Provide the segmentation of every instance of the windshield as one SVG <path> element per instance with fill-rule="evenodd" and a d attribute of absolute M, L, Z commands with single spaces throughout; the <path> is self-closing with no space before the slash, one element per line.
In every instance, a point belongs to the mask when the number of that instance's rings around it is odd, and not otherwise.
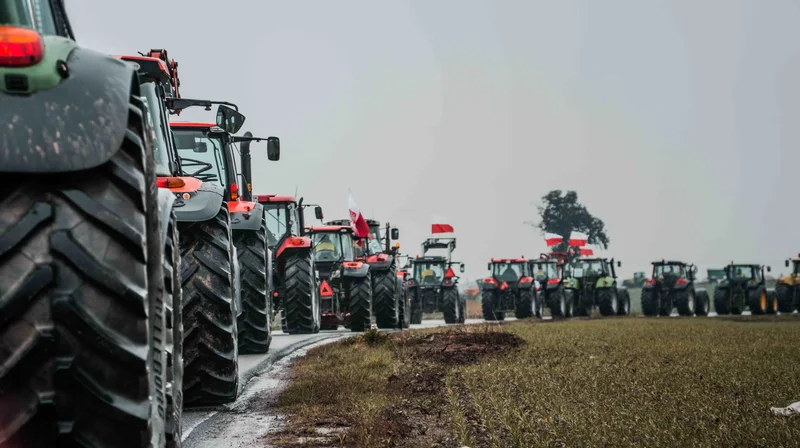
<path fill-rule="evenodd" d="M 445 270 L 443 261 L 439 262 L 414 262 L 414 279 L 418 281 L 422 285 L 435 285 L 441 283 Z"/>
<path fill-rule="evenodd" d="M 49 0 L 0 0 L 0 24 L 5 24 L 33 29 L 44 35 L 57 35 L 56 27 L 54 22 Z"/>
<path fill-rule="evenodd" d="M 289 217 L 288 208 L 286 203 L 277 203 L 275 204 L 265 204 L 265 212 L 267 224 L 267 230 L 268 246 L 273 249 L 283 238 L 287 233 Z"/>
<path fill-rule="evenodd" d="M 166 121 L 163 119 L 160 99 L 156 91 L 156 85 L 153 81 L 142 83 L 141 88 L 143 94 L 142 98 L 147 112 L 147 118 L 152 131 L 152 140 L 156 165 L 156 171 L 158 176 L 169 176 L 172 174 L 168 159 L 168 155 L 167 139 L 164 132 Z"/>
<path fill-rule="evenodd" d="M 682 276 L 682 266 L 677 264 L 662 264 L 660 265 L 654 265 L 654 270 L 653 272 L 654 276 L 661 276 L 665 275 Z"/>
<path fill-rule="evenodd" d="M 312 237 L 315 261 L 322 262 L 331 262 L 341 260 L 343 257 L 343 251 L 342 242 L 338 233 L 314 233 Z"/>
<path fill-rule="evenodd" d="M 543 262 L 539 263 L 535 263 L 533 269 L 533 275 L 536 280 L 543 280 L 551 278 L 559 278 L 558 268 L 556 262 Z"/>
<path fill-rule="evenodd" d="M 501 263 L 494 263 L 492 273 L 495 278 L 502 281 L 517 281 L 520 277 L 529 275 L 526 262 L 503 262 Z"/>
<path fill-rule="evenodd" d="M 174 128 L 173 132 L 181 165 L 187 176 L 194 177 L 204 182 L 210 182 L 225 187 L 226 171 L 222 149 L 222 140 L 217 136 L 209 136 L 208 130 L 200 128 L 196 129 L 180 129 Z"/>
<path fill-rule="evenodd" d="M 756 278 L 756 272 L 752 266 L 737 265 L 729 266 L 729 276 L 733 279 L 752 279 Z"/>
<path fill-rule="evenodd" d="M 604 262 L 601 260 L 578 260 L 573 266 L 573 276 L 579 278 L 585 276 L 597 275 L 602 273 L 606 273 L 606 270 L 604 268 Z"/>

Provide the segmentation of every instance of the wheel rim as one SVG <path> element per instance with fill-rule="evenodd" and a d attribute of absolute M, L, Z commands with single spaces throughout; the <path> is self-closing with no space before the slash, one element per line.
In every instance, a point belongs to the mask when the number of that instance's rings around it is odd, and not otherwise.
<path fill-rule="evenodd" d="M 567 308 L 565 296 L 564 298 L 562 294 L 562 296 L 559 303 L 560 309 L 560 311 L 562 316 L 566 316 L 567 314 Z"/>
<path fill-rule="evenodd" d="M 695 298 L 694 293 L 690 293 L 689 296 L 689 312 L 692 313 L 694 312 L 695 306 Z"/>
<path fill-rule="evenodd" d="M 762 291 L 760 299 L 760 305 L 761 311 L 765 311 L 767 306 L 767 301 L 766 292 Z"/>
<path fill-rule="evenodd" d="M 779 310 L 778 309 L 778 302 L 777 298 L 774 298 L 773 301 L 773 306 L 772 310 L 775 311 Z"/>
<path fill-rule="evenodd" d="M 618 310 L 618 299 L 616 295 L 617 294 L 614 294 L 611 301 L 612 311 L 616 314 Z"/>

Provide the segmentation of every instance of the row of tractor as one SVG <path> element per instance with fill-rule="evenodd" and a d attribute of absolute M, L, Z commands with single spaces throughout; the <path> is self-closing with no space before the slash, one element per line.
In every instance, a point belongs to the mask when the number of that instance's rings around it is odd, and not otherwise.
<path fill-rule="evenodd" d="M 626 288 L 618 286 L 615 268 L 622 265 L 613 259 L 580 256 L 580 249 L 572 246 L 565 252 L 553 252 L 542 254 L 537 259 L 518 258 L 492 259 L 487 265 L 490 275 L 478 282 L 481 290 L 483 318 L 488 321 L 504 320 L 507 313 L 514 313 L 516 318 L 543 317 L 544 307 L 548 308 L 552 317 L 590 316 L 595 308 L 603 316 L 622 316 L 630 314 L 630 297 Z"/>
<path fill-rule="evenodd" d="M 265 141 L 268 160 L 280 159 L 280 139 L 241 133 L 246 117 L 233 102 L 182 97 L 177 63 L 163 48 L 129 56 L 108 56 L 77 45 L 62 0 L 0 1 L 0 169 L 4 180 L 0 189 L 0 417 L 0 446 L 180 446 L 182 407 L 217 405 L 234 401 L 239 393 L 238 355 L 267 352 L 272 342 L 272 323 L 279 315 L 284 333 L 314 333 L 343 324 L 357 332 L 369 327 L 373 316 L 381 328 L 407 328 L 411 312 L 404 272 L 398 272 L 395 249 L 390 244 L 398 230 L 371 222 L 369 235 L 356 237 L 349 221 L 306 227 L 303 210 L 313 206 L 316 218 L 323 220 L 322 208 L 288 196 L 254 193 L 250 146 Z M 170 119 L 193 107 L 211 111 L 216 106 L 214 121 L 182 122 Z"/>

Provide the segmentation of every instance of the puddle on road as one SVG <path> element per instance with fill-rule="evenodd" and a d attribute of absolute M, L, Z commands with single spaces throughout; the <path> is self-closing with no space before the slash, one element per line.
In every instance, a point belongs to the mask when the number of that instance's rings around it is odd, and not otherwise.
<path fill-rule="evenodd" d="M 297 350 L 277 361 L 264 371 L 252 377 L 238 400 L 212 416 L 214 420 L 206 425 L 199 422 L 187 432 L 184 432 L 184 448 L 242 448 L 256 446 L 269 446 L 264 439 L 268 435 L 281 429 L 285 416 L 274 413 L 274 407 L 279 393 L 288 383 L 291 363 L 296 359 L 305 355 L 309 349 L 335 341 L 341 338 L 329 338 Z M 188 437 L 196 431 L 192 441 Z"/>

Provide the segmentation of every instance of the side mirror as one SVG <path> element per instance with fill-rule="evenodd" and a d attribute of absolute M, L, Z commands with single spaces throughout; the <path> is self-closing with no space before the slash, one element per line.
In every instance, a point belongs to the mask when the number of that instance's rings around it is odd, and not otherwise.
<path fill-rule="evenodd" d="M 268 142 L 267 153 L 269 161 L 278 161 L 280 158 L 280 141 L 278 137 L 268 137 Z"/>
<path fill-rule="evenodd" d="M 392 240 L 396 240 L 399 239 L 399 229 L 395 228 L 392 228 L 390 232 L 391 238 Z"/>
<path fill-rule="evenodd" d="M 216 121 L 217 126 L 218 126 L 230 134 L 234 134 L 238 132 L 244 124 L 245 116 L 237 111 L 224 105 L 219 105 L 217 110 Z"/>
<path fill-rule="evenodd" d="M 320 206 L 316 206 L 314 210 L 316 219 L 321 220 L 323 220 L 323 214 L 322 209 Z"/>
<path fill-rule="evenodd" d="M 789 260 L 786 260 L 784 261 L 785 267 L 789 267 Z"/>
<path fill-rule="evenodd" d="M 491 263 L 487 263 L 487 270 L 491 270 Z"/>
<path fill-rule="evenodd" d="M 462 263 L 460 266 L 460 272 L 463 273 L 465 272 L 465 265 Z"/>
<path fill-rule="evenodd" d="M 621 261 L 617 261 L 617 267 L 621 267 Z"/>
<path fill-rule="evenodd" d="M 771 272 L 771 266 L 767 266 L 767 268 L 766 266 L 767 272 Z"/>
<path fill-rule="evenodd" d="M 196 142 L 195 147 L 192 152 L 199 153 L 204 153 L 208 152 L 208 144 L 205 142 Z"/>
<path fill-rule="evenodd" d="M 698 271 L 698 270 L 697 266 L 693 266 L 692 272 L 695 273 L 699 272 Z"/>

